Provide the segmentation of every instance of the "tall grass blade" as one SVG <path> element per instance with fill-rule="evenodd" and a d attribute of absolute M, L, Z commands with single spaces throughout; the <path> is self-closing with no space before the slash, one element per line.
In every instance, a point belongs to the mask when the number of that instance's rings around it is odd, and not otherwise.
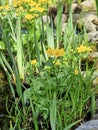
<path fill-rule="evenodd" d="M 14 41 L 16 42 L 16 38 L 13 25 L 12 24 L 11 20 L 9 15 L 7 15 L 7 17 L 11 30 L 11 35 Z"/>
<path fill-rule="evenodd" d="M 79 121 L 76 121 L 73 123 L 67 126 L 64 130 L 69 130 L 74 126 L 82 120 L 77 120 Z"/>
<path fill-rule="evenodd" d="M 40 27 L 41 40 L 41 44 L 42 54 L 44 58 L 45 62 L 48 58 L 46 52 L 44 42 L 45 44 L 45 36 L 44 32 L 45 34 L 44 29 L 44 24 L 41 16 L 41 21 L 42 25 L 41 26 L 43 27 Z"/>
<path fill-rule="evenodd" d="M 39 43 L 38 43 L 36 35 L 36 26 L 35 25 L 36 21 L 34 21 L 34 27 L 33 25 L 34 29 L 34 40 L 36 53 L 37 58 L 39 65 L 41 64 L 40 55 Z"/>
<path fill-rule="evenodd" d="M 52 130 L 56 130 L 56 108 L 57 110 L 56 101 L 56 93 L 54 93 L 52 106 L 50 108 L 50 122 Z"/>
<path fill-rule="evenodd" d="M 57 31 L 56 29 L 57 37 L 57 49 L 59 46 L 61 36 L 62 26 L 62 16 L 63 6 L 63 2 L 62 2 L 60 3 L 59 3 L 58 7 L 57 20 Z"/>
<path fill-rule="evenodd" d="M 48 48 L 50 48 L 54 49 L 54 40 L 53 27 L 51 29 L 48 25 L 47 28 L 47 40 Z"/>
<path fill-rule="evenodd" d="M 35 130 L 39 130 L 38 125 L 36 113 L 33 105 L 32 102 L 30 95 L 30 92 L 29 94 L 30 104 L 32 111 L 33 120 L 34 122 Z"/>
<path fill-rule="evenodd" d="M 23 51 L 21 37 L 21 29 L 20 18 L 19 16 L 16 22 L 16 35 L 17 49 L 17 62 L 19 71 L 20 79 L 24 80 L 24 65 L 23 58 L 24 60 L 23 55 Z"/>
<path fill-rule="evenodd" d="M 96 6 L 97 14 L 97 18 L 98 16 L 98 0 L 95 0 Z"/>

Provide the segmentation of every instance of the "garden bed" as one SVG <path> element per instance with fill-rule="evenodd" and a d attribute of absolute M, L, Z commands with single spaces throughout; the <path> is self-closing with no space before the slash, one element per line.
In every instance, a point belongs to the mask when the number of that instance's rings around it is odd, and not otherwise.
<path fill-rule="evenodd" d="M 1 29 L 0 34 L 1 34 L 0 41 L 0 100 L 1 98 L 0 104 L 2 104 L 0 108 L 0 124 L 2 130 L 8 129 L 12 129 L 16 130 L 18 129 L 37 130 L 73 130 L 83 123 L 93 118 L 97 111 L 96 103 L 97 99 L 97 94 L 98 76 L 97 72 L 98 66 L 98 52 L 97 44 L 98 46 L 97 16 L 95 3 L 91 3 L 90 7 L 87 6 L 87 0 L 81 1 L 65 1 L 59 2 L 55 1 L 53 2 L 45 0 L 29 0 L 31 1 L 25 0 L 15 0 L 7 2 L 2 0 L 0 10 L 1 15 L 0 16 L 1 21 L 0 25 Z M 86 7 L 84 6 L 86 1 Z M 98 4 L 96 1 L 96 5 Z"/>

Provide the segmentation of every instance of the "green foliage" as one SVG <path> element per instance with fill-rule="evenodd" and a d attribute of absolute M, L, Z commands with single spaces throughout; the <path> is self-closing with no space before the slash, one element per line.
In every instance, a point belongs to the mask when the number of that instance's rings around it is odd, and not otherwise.
<path fill-rule="evenodd" d="M 69 1 L 67 0 L 69 7 L 69 13 L 68 26 L 64 29 L 63 36 L 61 35 L 62 29 L 61 16 L 63 8 L 63 1 L 58 5 L 57 22 L 56 34 L 54 30 L 53 26 L 45 25 L 42 20 L 42 16 L 39 18 L 35 18 L 33 22 L 23 23 L 20 15 L 15 18 L 12 14 L 13 11 L 6 15 L 4 19 L 1 20 L 2 37 L 0 43 L 0 64 L 4 69 L 7 76 L 8 84 L 10 87 L 14 100 L 11 104 L 11 108 L 9 111 L 7 107 L 8 116 L 10 121 L 9 130 L 16 129 L 29 129 L 29 128 L 37 130 L 46 130 L 51 128 L 53 130 L 68 130 L 73 129 L 73 127 L 83 119 L 85 118 L 86 111 L 90 111 L 90 109 L 86 110 L 87 104 L 92 96 L 92 113 L 94 113 L 95 107 L 95 100 L 93 94 L 91 94 L 92 80 L 92 69 L 88 65 L 88 60 L 86 61 L 84 69 L 82 66 L 82 60 L 87 58 L 91 50 L 89 52 L 90 46 L 88 49 L 88 41 L 84 39 L 87 37 L 84 33 L 82 37 L 80 35 L 76 36 L 76 31 L 73 25 L 71 8 L 72 0 Z M 60 43 L 63 42 L 64 48 L 59 49 Z M 85 72 L 85 76 L 82 72 L 82 68 Z M 50 53 L 48 49 L 51 49 Z M 81 47 L 81 43 L 82 45 L 82 50 Z M 5 55 L 8 54 L 8 57 Z M 54 38 L 54 34 L 56 35 Z M 35 62 L 31 61 L 35 60 Z"/>

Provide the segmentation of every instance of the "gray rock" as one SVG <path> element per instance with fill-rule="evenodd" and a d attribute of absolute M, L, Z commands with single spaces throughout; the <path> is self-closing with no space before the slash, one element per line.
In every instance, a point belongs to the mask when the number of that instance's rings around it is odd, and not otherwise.
<path fill-rule="evenodd" d="M 98 130 L 98 120 L 91 120 L 81 125 L 77 128 L 74 130 Z"/>
<path fill-rule="evenodd" d="M 72 7 L 72 13 L 74 11 L 77 6 L 77 3 L 73 3 L 71 9 Z"/>
<path fill-rule="evenodd" d="M 96 25 L 93 24 L 92 21 L 88 21 L 88 20 L 84 22 L 84 26 L 85 26 L 87 32 L 96 31 Z"/>
<path fill-rule="evenodd" d="M 63 24 L 67 22 L 67 16 L 64 14 L 62 14 L 62 19 L 61 20 L 62 24 Z M 57 22 L 58 20 L 57 15 L 54 19 L 54 23 L 55 27 L 57 26 Z"/>
<path fill-rule="evenodd" d="M 93 0 L 86 0 L 81 3 L 83 11 L 84 10 L 90 9 L 95 10 L 96 8 L 95 1 Z"/>
<path fill-rule="evenodd" d="M 98 31 L 92 31 L 87 34 L 88 38 L 89 43 L 90 42 L 94 42 L 98 41 Z"/>
<path fill-rule="evenodd" d="M 89 54 L 89 59 L 90 61 L 94 61 L 94 60 L 98 59 L 98 52 L 93 52 Z"/>
<path fill-rule="evenodd" d="M 96 115 L 93 115 L 92 119 L 94 120 L 98 120 L 98 114 L 94 114 Z"/>
<path fill-rule="evenodd" d="M 88 32 L 96 31 L 96 27 L 95 23 L 94 25 L 92 21 L 97 18 L 97 16 L 92 14 L 88 14 L 88 13 L 84 15 L 85 16 L 81 16 L 83 17 L 78 20 L 77 21 L 76 23 L 79 27 L 84 26 L 87 32 Z"/>
<path fill-rule="evenodd" d="M 82 19 L 85 23 L 85 19 L 87 21 L 91 21 L 96 18 L 98 17 L 92 14 L 84 14 L 86 15 L 82 17 Z"/>
<path fill-rule="evenodd" d="M 66 27 L 67 29 L 68 24 L 67 23 L 63 23 L 62 26 L 62 32 L 65 32 Z"/>
<path fill-rule="evenodd" d="M 42 17 L 43 23 L 46 24 L 50 24 L 50 17 L 46 15 L 45 15 L 43 16 Z"/>

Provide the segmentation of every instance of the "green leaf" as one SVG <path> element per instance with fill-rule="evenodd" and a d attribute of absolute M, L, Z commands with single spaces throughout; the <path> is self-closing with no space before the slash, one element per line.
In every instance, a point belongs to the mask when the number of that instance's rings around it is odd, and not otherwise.
<path fill-rule="evenodd" d="M 3 41 L 0 41 L 0 50 L 4 50 L 5 49 L 5 45 Z"/>
<path fill-rule="evenodd" d="M 50 28 L 48 25 L 47 28 L 47 41 L 48 47 L 54 49 L 54 39 L 53 32 L 53 28 Z"/>
<path fill-rule="evenodd" d="M 51 107 L 50 108 L 50 122 L 52 130 L 56 130 L 56 93 L 54 93 L 53 99 L 53 103 Z"/>
<path fill-rule="evenodd" d="M 21 21 L 19 17 L 16 22 L 16 26 L 17 24 L 16 29 L 16 35 L 17 49 L 17 62 L 19 71 L 20 79 L 24 80 L 24 69 L 23 56 L 23 50 L 22 46 L 21 33 Z"/>
<path fill-rule="evenodd" d="M 59 3 L 58 7 L 57 20 L 57 33 L 56 31 L 57 35 L 57 49 L 59 46 L 61 36 L 62 26 L 62 19 L 61 21 L 62 17 L 63 5 L 62 1 L 61 3 Z"/>
<path fill-rule="evenodd" d="M 75 125 L 81 121 L 82 120 L 77 120 L 79 121 L 76 121 L 73 123 L 67 126 L 64 130 L 69 130 Z"/>
<path fill-rule="evenodd" d="M 98 16 L 98 0 L 95 0 L 96 4 L 97 14 L 97 18 Z"/>

